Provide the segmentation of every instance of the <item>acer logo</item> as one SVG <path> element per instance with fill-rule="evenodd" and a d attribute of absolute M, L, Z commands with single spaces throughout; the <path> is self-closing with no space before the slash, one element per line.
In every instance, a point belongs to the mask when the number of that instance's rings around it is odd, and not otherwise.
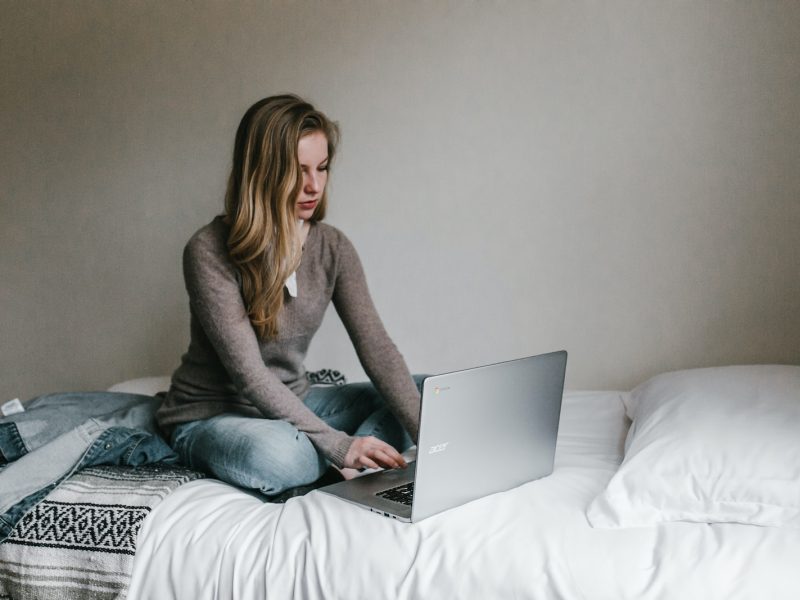
<path fill-rule="evenodd" d="M 439 444 L 435 445 L 430 448 L 428 453 L 431 454 L 442 452 L 446 449 L 449 443 L 450 442 L 446 442 Z"/>

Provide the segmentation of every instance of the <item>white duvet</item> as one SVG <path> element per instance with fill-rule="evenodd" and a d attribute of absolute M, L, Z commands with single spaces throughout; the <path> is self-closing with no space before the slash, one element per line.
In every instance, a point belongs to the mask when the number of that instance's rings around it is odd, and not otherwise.
<path fill-rule="evenodd" d="M 592 499 L 600 493 L 620 463 L 627 423 L 619 392 L 568 392 L 564 399 L 554 472 L 547 478 L 460 507 L 415 524 L 405 524 L 369 512 L 318 491 L 278 506 L 211 479 L 185 484 L 156 507 L 141 527 L 129 599 L 211 598 L 270 599 L 308 598 L 367 599 L 622 599 L 626 598 L 727 599 L 800 599 L 800 530 L 728 524 L 718 525 L 679 523 L 632 529 L 592 529 L 584 514 Z"/>

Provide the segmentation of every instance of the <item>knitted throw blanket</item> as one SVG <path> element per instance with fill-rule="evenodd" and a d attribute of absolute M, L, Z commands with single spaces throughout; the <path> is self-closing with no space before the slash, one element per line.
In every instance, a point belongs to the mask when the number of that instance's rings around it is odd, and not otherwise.
<path fill-rule="evenodd" d="M 36 505 L 20 520 L 7 540 L 0 545 L 0 599 L 27 600 L 99 600 L 124 598 L 129 585 L 139 528 L 150 510 L 172 491 L 184 483 L 204 476 L 199 473 L 175 466 L 157 464 L 138 467 L 104 466 L 85 468 L 67 479 Z"/>

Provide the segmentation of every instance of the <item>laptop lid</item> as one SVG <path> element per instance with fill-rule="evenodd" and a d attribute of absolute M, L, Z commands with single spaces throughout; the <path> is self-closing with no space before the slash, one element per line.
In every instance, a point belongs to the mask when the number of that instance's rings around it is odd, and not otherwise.
<path fill-rule="evenodd" d="M 552 472 L 563 390 L 567 353 L 560 351 L 426 378 L 423 384 L 417 459 L 405 469 L 387 470 L 327 486 L 319 490 L 388 517 L 415 522 L 442 511 L 493 493 L 507 490 Z M 380 495 L 387 490 L 414 480 L 414 494 L 411 506 L 390 501 Z"/>
<path fill-rule="evenodd" d="M 442 511 L 491 494 L 513 488 L 552 473 L 563 391 L 567 356 L 566 350 L 426 378 L 423 385 L 420 426 L 411 521 L 415 522 Z"/>

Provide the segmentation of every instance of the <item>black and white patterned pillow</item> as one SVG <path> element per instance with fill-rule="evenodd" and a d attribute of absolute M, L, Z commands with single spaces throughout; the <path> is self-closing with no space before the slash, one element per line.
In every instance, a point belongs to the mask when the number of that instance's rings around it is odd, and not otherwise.
<path fill-rule="evenodd" d="M 336 370 L 330 369 L 323 369 L 313 372 L 309 372 L 306 374 L 311 385 L 326 386 L 338 386 L 346 384 L 347 382 L 345 375 Z"/>

